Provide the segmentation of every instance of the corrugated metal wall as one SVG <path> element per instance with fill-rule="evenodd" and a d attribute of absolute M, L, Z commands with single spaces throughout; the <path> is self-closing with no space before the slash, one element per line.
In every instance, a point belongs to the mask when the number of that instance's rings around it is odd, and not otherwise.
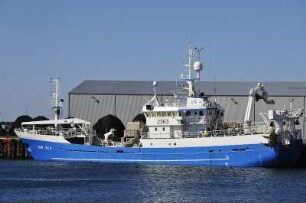
<path fill-rule="evenodd" d="M 116 98 L 116 114 L 115 114 L 123 123 L 126 127 L 127 122 L 132 121 L 135 116 L 140 113 L 141 113 L 142 108 L 145 103 L 146 96 L 134 95 L 117 95 Z"/>
<path fill-rule="evenodd" d="M 219 103 L 225 110 L 224 121 L 233 121 L 240 122 L 243 120 L 247 103 L 247 97 L 237 96 L 238 97 L 218 96 L 220 97 L 211 97 L 211 100 L 215 100 L 213 99 L 216 98 L 217 103 Z"/>
<path fill-rule="evenodd" d="M 248 96 L 219 96 L 221 97 L 216 97 L 217 99 L 217 103 L 218 103 L 225 108 L 225 121 L 233 121 L 242 122 L 244 119 L 247 104 L 248 100 Z M 277 109 L 275 108 L 281 109 L 285 107 L 289 109 L 290 105 L 289 99 L 295 99 L 292 103 L 292 107 L 295 108 L 303 108 L 304 106 L 304 97 L 271 97 L 275 101 L 275 105 L 271 105 L 265 104 L 261 99 L 260 101 L 255 103 L 255 120 L 261 122 L 262 120 L 259 114 L 259 112 L 268 112 L 269 109 Z M 213 99 L 212 97 L 211 100 Z M 252 118 L 253 120 L 253 115 Z"/>
<path fill-rule="evenodd" d="M 69 116 L 71 117 L 75 117 L 83 119 L 89 121 L 94 125 L 98 119 L 108 114 L 115 114 L 116 109 L 115 106 L 115 95 L 69 95 Z"/>
<path fill-rule="evenodd" d="M 141 112 L 143 105 L 150 100 L 152 96 L 134 95 L 76 95 L 70 94 L 69 97 L 69 116 L 81 118 L 85 120 L 90 121 L 93 125 L 102 117 L 106 115 L 111 114 L 117 116 L 123 123 L 125 125 L 130 121 L 132 121 L 135 116 Z M 164 101 L 169 97 L 163 96 L 162 99 Z"/>
<path fill-rule="evenodd" d="M 141 113 L 142 106 L 151 98 L 151 96 L 135 95 L 87 95 L 69 94 L 69 116 L 81 118 L 91 122 L 93 125 L 102 117 L 108 114 L 112 114 L 118 117 L 123 123 L 125 125 L 134 118 L 137 114 Z M 216 98 L 217 102 L 225 108 L 225 121 L 230 121 L 243 122 L 248 100 L 248 96 L 217 96 Z M 305 98 L 301 96 L 302 97 L 272 97 L 275 101 L 275 105 L 268 105 L 261 101 L 255 103 L 255 120 L 258 122 L 262 122 L 262 120 L 258 113 L 261 112 L 267 112 L 268 109 L 277 108 L 290 107 L 289 99 L 294 99 L 292 104 L 293 108 L 305 108 Z M 163 102 L 172 97 L 162 96 Z M 214 101 L 214 96 L 210 98 Z"/>

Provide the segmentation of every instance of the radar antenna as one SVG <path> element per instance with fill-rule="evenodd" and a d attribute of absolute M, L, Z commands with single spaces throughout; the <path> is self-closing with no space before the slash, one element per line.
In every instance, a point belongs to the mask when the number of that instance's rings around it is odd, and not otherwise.
<path fill-rule="evenodd" d="M 187 58 L 187 63 L 183 65 L 188 68 L 188 75 L 180 74 L 180 75 L 179 79 L 184 81 L 188 84 L 188 88 L 184 88 L 188 90 L 188 96 L 191 97 L 196 95 L 195 87 L 195 83 L 200 80 L 200 72 L 202 71 L 203 67 L 202 63 L 200 61 L 200 52 L 201 52 L 203 48 L 201 48 L 193 47 L 191 42 L 189 39 L 188 43 Z M 193 77 L 192 74 L 192 69 L 197 73 L 197 77 Z M 197 60 L 195 60 L 195 51 L 197 54 Z"/>

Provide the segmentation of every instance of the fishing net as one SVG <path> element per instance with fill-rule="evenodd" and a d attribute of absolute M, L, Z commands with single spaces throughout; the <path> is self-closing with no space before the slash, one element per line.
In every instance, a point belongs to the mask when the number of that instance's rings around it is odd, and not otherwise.
<path fill-rule="evenodd" d="M 38 116 L 34 118 L 33 117 L 32 121 L 39 121 L 50 120 L 44 116 Z"/>
<path fill-rule="evenodd" d="M 140 122 L 144 124 L 146 124 L 146 119 L 143 113 L 139 113 L 141 114 L 136 115 L 134 119 L 133 118 L 133 122 Z"/>
<path fill-rule="evenodd" d="M 121 121 L 120 119 L 113 115 L 107 115 L 99 119 L 93 127 L 94 130 L 96 130 L 96 133 L 99 138 L 104 139 L 104 134 L 108 132 L 112 129 L 113 129 L 117 130 L 114 132 L 115 136 L 114 140 L 119 141 L 122 136 L 123 138 L 125 127 Z"/>

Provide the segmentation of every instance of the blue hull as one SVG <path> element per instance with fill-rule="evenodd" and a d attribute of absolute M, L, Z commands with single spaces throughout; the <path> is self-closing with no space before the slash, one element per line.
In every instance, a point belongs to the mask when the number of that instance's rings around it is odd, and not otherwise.
<path fill-rule="evenodd" d="M 111 147 L 93 146 L 74 144 L 65 144 L 27 139 L 22 139 L 22 142 L 28 146 L 28 150 L 35 160 L 73 161 L 109 162 L 114 163 L 132 163 L 155 164 L 193 165 L 204 166 L 217 166 L 240 167 L 287 167 L 294 166 L 298 161 L 300 157 L 302 148 L 302 140 L 295 140 L 290 143 L 292 144 L 287 146 L 281 145 L 277 145 L 273 147 L 267 145 L 261 144 L 204 147 L 161 148 L 145 148 L 123 147 Z"/>

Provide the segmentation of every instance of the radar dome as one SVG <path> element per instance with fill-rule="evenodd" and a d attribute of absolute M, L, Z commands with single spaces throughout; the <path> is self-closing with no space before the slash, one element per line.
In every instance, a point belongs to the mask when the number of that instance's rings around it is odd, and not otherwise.
<path fill-rule="evenodd" d="M 196 61 L 193 66 L 194 66 L 193 69 L 194 67 L 194 71 L 199 72 L 203 69 L 202 63 L 200 61 Z"/>

